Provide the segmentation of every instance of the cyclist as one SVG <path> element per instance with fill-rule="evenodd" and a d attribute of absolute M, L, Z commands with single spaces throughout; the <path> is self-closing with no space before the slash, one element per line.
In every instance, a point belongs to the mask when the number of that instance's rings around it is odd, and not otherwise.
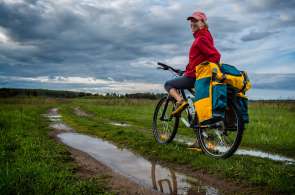
<path fill-rule="evenodd" d="M 215 63 L 219 63 L 221 55 L 215 47 L 214 44 L 213 38 L 211 34 L 208 29 L 207 18 L 204 12 L 197 11 L 187 18 L 190 22 L 191 31 L 194 37 L 194 40 L 191 46 L 189 53 L 189 62 L 187 65 L 183 75 L 174 79 L 166 81 L 164 86 L 166 91 L 173 97 L 174 97 L 176 101 L 176 108 L 174 112 L 172 112 L 172 117 L 180 113 L 188 106 L 188 103 L 181 97 L 177 91 L 177 89 L 189 89 L 194 87 L 195 79 L 195 67 L 199 64 L 205 61 L 213 62 Z"/>

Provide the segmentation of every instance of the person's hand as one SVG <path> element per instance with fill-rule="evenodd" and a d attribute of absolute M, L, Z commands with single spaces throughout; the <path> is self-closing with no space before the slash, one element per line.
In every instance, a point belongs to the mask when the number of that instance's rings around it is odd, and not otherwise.
<path fill-rule="evenodd" d="M 177 69 L 177 73 L 180 77 L 181 76 L 184 74 L 184 71 L 179 69 Z"/>

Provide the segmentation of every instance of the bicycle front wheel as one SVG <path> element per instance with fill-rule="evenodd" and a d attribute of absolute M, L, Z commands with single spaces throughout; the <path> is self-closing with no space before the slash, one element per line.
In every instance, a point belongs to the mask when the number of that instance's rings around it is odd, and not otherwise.
<path fill-rule="evenodd" d="M 173 111 L 174 111 L 175 107 L 175 101 L 171 98 L 167 96 L 164 96 L 158 103 L 155 109 L 153 117 L 153 125 L 152 123 L 153 130 L 153 134 L 157 142 L 161 144 L 166 144 L 171 142 L 174 138 L 176 134 L 178 128 L 179 122 L 179 117 L 174 117 L 170 116 Z"/>

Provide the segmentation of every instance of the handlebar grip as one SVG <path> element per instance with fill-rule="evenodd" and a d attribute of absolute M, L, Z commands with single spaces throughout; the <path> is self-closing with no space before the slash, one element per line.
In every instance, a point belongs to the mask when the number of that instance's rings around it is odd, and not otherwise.
<path fill-rule="evenodd" d="M 159 62 L 156 64 L 163 66 L 169 66 L 163 63 Z"/>
<path fill-rule="evenodd" d="M 170 69 L 175 72 L 178 73 L 178 71 L 172 67 L 163 63 L 159 62 L 157 64 L 163 67 L 164 70 L 166 70 Z"/>
<path fill-rule="evenodd" d="M 163 63 L 160 62 L 156 63 L 162 67 L 162 69 L 167 70 L 171 67 Z"/>

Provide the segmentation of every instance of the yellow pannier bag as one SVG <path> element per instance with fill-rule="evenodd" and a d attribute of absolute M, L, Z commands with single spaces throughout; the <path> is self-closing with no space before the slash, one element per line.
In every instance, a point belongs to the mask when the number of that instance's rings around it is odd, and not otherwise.
<path fill-rule="evenodd" d="M 247 72 L 239 71 L 236 67 L 226 64 L 217 64 L 210 62 L 204 62 L 196 66 L 195 98 L 194 100 L 194 104 L 199 123 L 203 125 L 203 124 L 207 124 L 215 121 L 224 119 L 224 116 L 227 105 L 227 90 L 230 88 L 236 91 L 237 99 L 239 105 L 240 105 L 244 122 L 248 122 L 249 121 L 248 117 L 247 98 L 244 93 L 251 88 L 251 84 L 246 73 Z"/>
<path fill-rule="evenodd" d="M 195 91 L 195 95 L 194 104 L 199 124 L 207 124 L 224 118 L 224 113 L 226 108 L 227 102 L 227 86 L 225 83 L 219 82 L 217 78 L 222 76 L 222 72 L 217 64 L 209 62 L 205 62 L 196 66 L 196 74 Z"/>
<path fill-rule="evenodd" d="M 236 89 L 238 92 L 244 95 L 245 95 L 245 92 L 249 90 L 251 88 L 251 84 L 248 77 L 246 72 L 245 71 L 241 71 L 239 70 L 234 66 L 222 63 L 219 66 L 222 73 L 220 80 Z"/>
<path fill-rule="evenodd" d="M 224 81 L 228 86 L 236 91 L 236 101 L 239 107 L 239 110 L 241 114 L 244 123 L 249 123 L 248 106 L 248 99 L 246 95 L 245 95 L 247 91 L 251 88 L 251 84 L 248 77 L 247 73 L 245 71 L 241 71 L 239 70 L 234 66 L 222 63 L 220 65 L 220 69 L 223 75 L 222 76 L 224 80 Z"/>

